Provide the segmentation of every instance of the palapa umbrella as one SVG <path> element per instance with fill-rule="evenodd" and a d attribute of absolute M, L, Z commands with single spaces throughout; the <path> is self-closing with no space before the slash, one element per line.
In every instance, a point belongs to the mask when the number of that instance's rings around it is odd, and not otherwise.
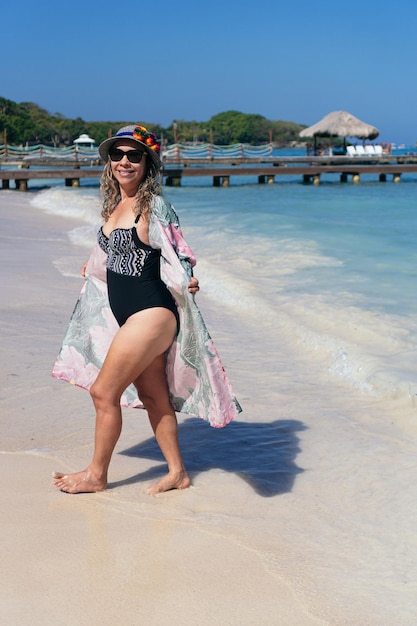
<path fill-rule="evenodd" d="M 362 139 L 375 139 L 379 134 L 379 130 L 375 127 L 365 123 L 346 111 L 334 111 L 323 118 L 318 122 L 310 127 L 304 129 L 299 133 L 300 137 L 313 137 L 316 145 L 316 137 L 344 137 L 356 137 Z"/>

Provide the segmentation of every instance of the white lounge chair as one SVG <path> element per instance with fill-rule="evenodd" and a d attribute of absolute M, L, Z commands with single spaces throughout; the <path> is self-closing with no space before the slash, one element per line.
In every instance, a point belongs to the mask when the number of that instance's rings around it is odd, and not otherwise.
<path fill-rule="evenodd" d="M 356 145 L 356 155 L 363 156 L 365 156 L 366 155 L 365 148 L 361 145 Z"/>
<path fill-rule="evenodd" d="M 356 151 L 355 146 L 351 145 L 350 145 L 346 147 L 347 155 L 352 157 L 355 156 L 356 156 Z"/>
<path fill-rule="evenodd" d="M 375 145 L 374 147 L 375 153 L 377 156 L 381 156 L 383 154 L 383 150 L 381 145 Z"/>
<path fill-rule="evenodd" d="M 375 149 L 373 145 L 365 145 L 365 147 L 364 147 L 366 155 L 373 156 L 376 154 L 375 151 Z"/>

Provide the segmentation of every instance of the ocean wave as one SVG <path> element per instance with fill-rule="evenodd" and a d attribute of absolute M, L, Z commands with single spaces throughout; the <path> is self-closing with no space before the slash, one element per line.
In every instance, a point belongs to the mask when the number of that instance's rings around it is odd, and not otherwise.
<path fill-rule="evenodd" d="M 41 191 L 34 196 L 31 200 L 31 204 L 35 207 L 44 211 L 47 213 L 67 218 L 80 220 L 89 224 L 96 224 L 100 222 L 100 204 L 98 198 L 98 194 L 96 189 L 89 193 L 85 190 L 80 190 L 68 189 L 64 187 L 56 187 Z"/>
<path fill-rule="evenodd" d="M 205 258 L 197 264 L 196 273 L 206 296 L 215 301 L 217 307 L 226 307 L 232 315 L 257 329 L 259 335 L 265 337 L 265 350 L 279 351 L 281 345 L 290 343 L 295 351 L 310 362 L 320 376 L 332 379 L 373 397 L 404 401 L 410 408 L 417 403 L 417 383 L 414 366 L 417 355 L 417 325 L 412 317 L 383 313 L 371 307 L 363 295 L 352 291 L 329 289 L 325 283 L 315 284 L 314 289 L 308 294 L 309 273 L 313 273 L 317 282 L 317 268 L 330 267 L 343 269 L 343 264 L 336 259 L 322 255 L 313 244 L 306 246 L 306 242 L 286 240 L 269 244 L 269 253 L 274 246 L 281 251 L 275 255 L 274 263 L 265 260 L 271 258 L 268 253 L 260 256 L 261 242 L 251 237 L 251 255 L 242 254 L 242 250 L 248 249 L 248 242 L 235 237 L 222 254 L 214 244 L 222 240 L 221 236 L 213 240 L 213 248 L 207 249 L 211 244 L 205 239 Z M 303 273 L 303 279 L 294 278 L 298 272 Z"/>

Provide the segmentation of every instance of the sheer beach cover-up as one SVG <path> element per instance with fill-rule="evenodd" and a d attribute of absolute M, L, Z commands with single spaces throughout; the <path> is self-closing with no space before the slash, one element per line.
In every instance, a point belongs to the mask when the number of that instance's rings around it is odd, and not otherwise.
<path fill-rule="evenodd" d="M 152 247 L 161 249 L 161 276 L 177 303 L 180 320 L 180 330 L 167 354 L 166 370 L 171 402 L 176 411 L 198 416 L 208 421 L 211 426 L 221 428 L 231 421 L 241 410 L 214 344 L 208 332 L 200 311 L 188 289 L 188 285 L 195 262 L 195 257 L 183 238 L 176 213 L 168 202 L 158 195 L 154 201 L 149 228 L 149 239 Z M 53 376 L 88 390 L 94 382 L 103 363 L 111 342 L 119 327 L 109 306 L 106 279 L 106 255 L 96 243 L 88 262 L 87 276 L 69 323 L 63 343 L 52 372 Z M 136 408 L 144 408 L 132 383 L 126 390 L 121 399 L 121 405 Z"/>

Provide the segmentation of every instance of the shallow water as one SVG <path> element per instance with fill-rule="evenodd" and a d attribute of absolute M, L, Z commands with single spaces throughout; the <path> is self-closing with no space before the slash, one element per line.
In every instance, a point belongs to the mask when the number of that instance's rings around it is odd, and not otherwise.
<path fill-rule="evenodd" d="M 270 185 L 240 184 L 224 189 L 195 185 L 179 188 L 165 188 L 164 193 L 178 210 L 186 239 L 196 252 L 198 263 L 196 270 L 206 296 L 218 307 L 225 307 L 243 322 L 268 331 L 268 342 L 285 337 L 315 362 L 323 372 L 347 385 L 378 398 L 398 398 L 413 409 L 417 391 L 415 368 L 417 350 L 415 289 L 417 270 L 414 235 L 417 225 L 415 206 L 417 179 L 404 177 L 402 184 L 363 182 L 359 185 L 330 182 L 314 188 L 293 182 Z M 35 206 L 58 214 L 74 216 L 86 222 L 86 226 L 70 231 L 69 236 L 73 244 L 91 246 L 99 220 L 99 208 L 96 188 L 66 189 L 58 187 L 39 193 L 34 200 Z M 56 262 L 65 274 L 74 271 L 62 260 Z"/>

